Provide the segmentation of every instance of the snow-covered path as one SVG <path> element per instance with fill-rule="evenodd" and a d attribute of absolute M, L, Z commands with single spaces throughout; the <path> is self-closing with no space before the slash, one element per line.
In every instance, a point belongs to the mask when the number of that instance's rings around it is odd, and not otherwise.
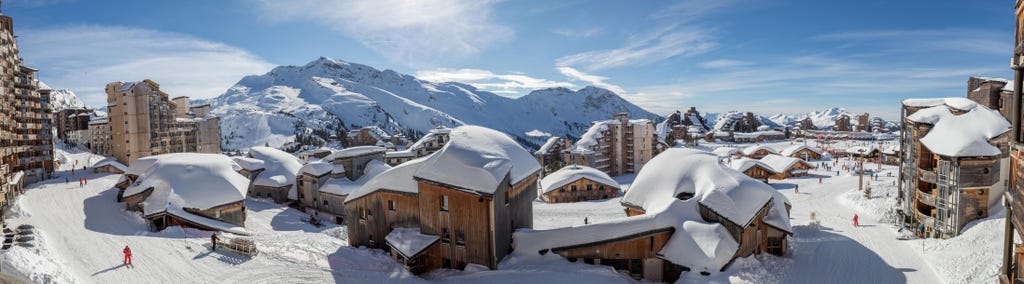
<path fill-rule="evenodd" d="M 787 258 L 793 260 L 789 272 L 784 274 L 782 283 L 847 283 L 854 280 L 859 283 L 941 283 L 935 272 L 907 242 L 897 240 L 896 235 L 890 226 L 860 212 L 860 227 L 854 227 L 852 221 L 855 211 L 842 203 L 842 195 L 857 190 L 858 177 L 849 175 L 827 176 L 826 172 L 815 171 L 813 177 L 775 181 L 773 185 L 789 198 L 793 204 L 791 216 L 795 226 L 794 249 Z M 809 226 L 811 212 L 815 212 L 821 226 Z M 880 177 L 877 182 L 891 183 L 896 177 Z M 824 176 L 822 184 L 818 184 L 817 176 Z M 799 185 L 800 193 L 794 193 L 794 185 Z M 887 167 L 886 171 L 894 171 L 892 167 Z M 885 176 L 887 172 L 883 172 L 880 176 Z"/>

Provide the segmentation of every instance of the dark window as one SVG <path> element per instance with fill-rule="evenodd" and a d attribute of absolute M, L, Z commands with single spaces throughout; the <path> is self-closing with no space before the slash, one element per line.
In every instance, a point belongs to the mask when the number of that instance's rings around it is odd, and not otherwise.
<path fill-rule="evenodd" d="M 459 245 L 464 245 L 465 243 L 465 237 L 463 231 L 460 230 L 456 230 L 456 244 Z"/>
<path fill-rule="evenodd" d="M 446 268 L 450 269 L 451 267 L 451 260 L 447 258 L 444 258 L 442 262 L 442 268 Z"/>
<path fill-rule="evenodd" d="M 359 213 L 360 211 L 360 220 L 366 220 L 367 216 L 367 209 L 363 208 L 360 208 Z"/>
<path fill-rule="evenodd" d="M 450 243 L 451 241 L 451 231 L 449 228 L 445 228 L 443 229 L 442 242 L 445 243 Z"/>
<path fill-rule="evenodd" d="M 395 211 L 396 206 L 396 202 L 393 200 L 389 200 L 388 203 L 388 209 L 391 211 Z"/>
<path fill-rule="evenodd" d="M 443 211 L 447 211 L 449 210 L 448 197 L 447 195 L 442 195 L 441 198 L 441 206 L 440 210 Z"/>
<path fill-rule="evenodd" d="M 576 190 L 577 192 L 577 188 L 576 185 L 571 185 L 571 191 L 575 192 Z"/>
<path fill-rule="evenodd" d="M 565 188 L 563 188 L 565 187 L 561 188 L 560 187 L 559 192 L 565 192 Z"/>
<path fill-rule="evenodd" d="M 510 194 L 509 190 L 506 190 L 504 193 L 504 199 L 505 205 L 508 205 L 510 201 Z"/>
<path fill-rule="evenodd" d="M 328 205 L 328 201 L 327 200 L 323 200 L 323 205 L 326 206 Z"/>
<path fill-rule="evenodd" d="M 591 184 L 587 184 L 586 186 L 586 190 L 589 191 L 593 190 L 592 189 L 592 185 Z"/>

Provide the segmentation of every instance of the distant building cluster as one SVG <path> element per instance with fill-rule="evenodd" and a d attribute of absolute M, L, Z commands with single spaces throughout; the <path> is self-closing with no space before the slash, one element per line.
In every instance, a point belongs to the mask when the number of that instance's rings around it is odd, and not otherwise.
<path fill-rule="evenodd" d="M 181 96 L 172 98 L 160 89 L 156 82 L 147 79 L 139 82 L 114 82 L 106 85 L 108 116 L 106 120 L 110 138 L 97 137 L 105 131 L 98 131 L 91 140 L 97 143 L 92 148 L 101 149 L 121 162 L 130 165 L 132 161 L 144 157 L 169 153 L 193 152 L 198 153 L 220 153 L 221 136 L 219 118 L 210 114 L 210 104 L 190 105 L 189 97 Z M 98 122 L 95 127 L 103 127 Z"/>

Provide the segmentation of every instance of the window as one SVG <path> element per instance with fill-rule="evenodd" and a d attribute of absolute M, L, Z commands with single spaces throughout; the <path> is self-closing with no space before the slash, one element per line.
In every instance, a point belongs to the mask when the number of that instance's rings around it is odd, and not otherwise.
<path fill-rule="evenodd" d="M 442 242 L 445 243 L 450 243 L 451 241 L 451 233 L 449 228 L 445 228 L 443 229 Z"/>
<path fill-rule="evenodd" d="M 565 188 L 563 188 L 565 187 L 561 188 L 560 187 L 559 192 L 565 192 Z"/>
<path fill-rule="evenodd" d="M 510 192 L 509 192 L 511 189 L 504 191 L 504 201 L 505 205 L 508 205 L 510 202 Z"/>
<path fill-rule="evenodd" d="M 571 191 L 573 192 L 577 191 L 577 189 L 576 185 L 571 185 Z"/>
<path fill-rule="evenodd" d="M 440 210 L 443 211 L 449 211 L 448 195 L 442 195 L 441 198 L 441 206 Z"/>
<path fill-rule="evenodd" d="M 324 206 L 328 206 L 328 201 L 327 200 L 323 200 L 323 204 Z"/>
<path fill-rule="evenodd" d="M 299 199 L 304 199 L 304 194 L 300 192 L 298 195 Z"/>
<path fill-rule="evenodd" d="M 465 237 L 463 231 L 460 230 L 456 230 L 456 244 L 459 245 L 464 245 L 465 243 Z"/>
<path fill-rule="evenodd" d="M 592 189 L 592 185 L 591 184 L 587 184 L 586 186 L 586 190 L 589 191 L 593 190 Z"/>
<path fill-rule="evenodd" d="M 396 209 L 396 202 L 393 200 L 389 200 L 388 203 L 388 210 L 393 211 L 397 210 Z"/>
<path fill-rule="evenodd" d="M 444 258 L 442 262 L 442 268 L 446 268 L 448 269 L 452 268 L 451 265 L 451 260 L 447 258 Z"/>
<path fill-rule="evenodd" d="M 360 211 L 360 217 L 359 215 L 360 220 L 366 220 L 367 216 L 367 209 L 363 208 L 360 208 L 359 213 Z"/>

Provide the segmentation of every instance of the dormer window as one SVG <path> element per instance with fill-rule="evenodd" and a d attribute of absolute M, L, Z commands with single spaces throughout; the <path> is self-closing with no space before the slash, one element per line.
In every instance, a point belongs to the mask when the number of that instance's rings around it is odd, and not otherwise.
<path fill-rule="evenodd" d="M 677 199 L 682 200 L 687 200 L 693 197 L 694 197 L 694 193 L 684 192 L 682 192 L 676 195 L 676 197 Z"/>

